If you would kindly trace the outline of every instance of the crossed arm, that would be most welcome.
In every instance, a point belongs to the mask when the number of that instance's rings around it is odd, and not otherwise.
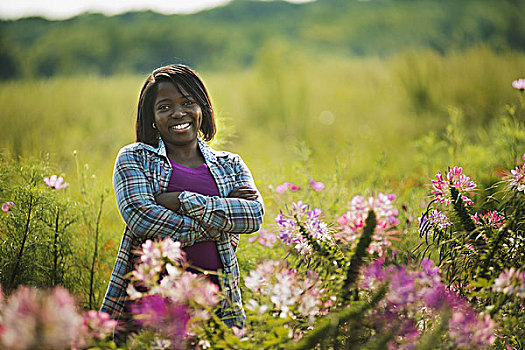
[[[161,205],[175,212],[179,209],[181,204],[179,199],[179,195],[183,192],[166,192],[159,195],[155,197],[156,202]],[[239,198],[247,200],[253,200],[257,199],[257,191],[246,186],[236,188],[229,193],[228,198]]]
[[[176,192],[159,195],[155,198],[152,188],[144,172],[142,158],[132,150],[126,149],[120,152],[114,168],[113,182],[118,206],[124,220],[133,233],[142,239],[154,238],[159,236],[163,238],[169,237],[186,245],[191,245],[198,240],[218,240],[222,231],[229,233],[249,233],[257,231],[260,227],[264,210],[262,201],[257,194],[253,180],[249,171],[239,158],[237,167],[239,171],[236,183],[240,186],[232,190],[227,198],[215,197],[210,197],[186,191],[180,193]]]
[[[214,196],[206,196],[188,191],[180,192],[163,193],[156,197],[156,202],[177,212],[197,220],[207,229],[218,229],[225,232],[237,234],[242,233],[251,233],[257,231],[261,225],[264,212],[264,208],[262,200],[256,188],[251,174],[249,170],[238,156],[233,161],[234,165],[235,181],[235,188],[230,192],[226,198]]]

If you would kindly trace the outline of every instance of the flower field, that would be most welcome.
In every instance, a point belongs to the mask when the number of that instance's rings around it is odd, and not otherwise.
[[[139,266],[130,277],[129,298],[136,301],[131,313],[141,330],[117,346],[112,340],[113,328],[121,326],[98,310],[108,282],[123,228],[111,190],[111,168],[119,147],[133,141],[134,109],[142,77],[76,77],[7,82],[0,91],[0,104],[7,116],[0,121],[0,127],[11,131],[1,142],[0,180],[0,284],[0,347],[8,349],[359,349],[520,349],[525,347],[525,100],[521,54],[496,54],[482,48],[446,57],[424,52],[401,55],[389,59],[335,60],[315,65],[299,56],[295,64],[278,63],[272,51],[252,69],[240,72],[202,72],[218,112],[219,133],[213,147],[239,152],[250,168],[267,206],[262,230],[242,237],[238,251],[246,327],[228,329],[214,313],[222,298],[221,291],[201,275],[192,274],[178,242],[152,240],[143,242]]]

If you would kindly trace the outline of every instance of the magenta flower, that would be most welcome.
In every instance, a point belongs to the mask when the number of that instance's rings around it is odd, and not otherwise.
[[[521,79],[514,80],[512,83],[513,88],[518,89],[516,90],[524,91],[525,89],[525,79],[521,78]]]
[[[449,322],[450,337],[455,341],[457,347],[461,348],[476,349],[482,349],[490,347],[495,341],[494,331],[496,325],[489,315],[482,315],[479,319],[471,308],[466,309],[455,309]]]
[[[324,183],[320,182],[317,182],[313,180],[315,179],[310,179],[310,184],[312,187],[316,192],[319,192],[323,191],[324,187],[325,187]]]
[[[485,213],[480,215],[481,214],[477,213],[471,216],[475,224],[480,225],[486,225],[498,228],[502,227],[505,222],[505,217],[499,213],[500,212],[493,210],[495,211],[489,211]]]
[[[12,208],[16,206],[17,205],[13,202],[4,202],[2,205],[1,210],[8,214],[10,214],[11,213],[10,208]]]
[[[386,299],[388,302],[396,307],[401,307],[408,303],[412,303],[416,300],[417,296],[417,290],[416,286],[415,281],[412,277],[406,270],[404,267],[394,268],[389,278],[390,282],[389,288],[390,287],[389,293],[387,293]]]
[[[132,312],[135,318],[140,325],[160,332],[164,335],[172,339],[172,344],[176,350],[185,348],[183,339],[188,336],[187,326],[190,319],[190,315],[186,306],[180,305],[158,295],[150,295],[143,298],[137,303],[132,305]]]
[[[249,238],[249,242],[252,243],[256,241],[263,246],[269,248],[273,248],[274,245],[277,239],[276,235],[266,230],[262,229],[258,232],[259,233],[253,235]]]
[[[191,332],[203,322],[211,317],[210,311],[219,303],[219,288],[206,277],[206,272],[202,274],[195,274],[186,270],[189,266],[185,259],[180,243],[167,238],[161,241],[146,241],[142,246],[142,250],[140,254],[141,262],[132,273],[132,283],[128,284],[127,293],[132,300],[141,300],[156,296],[145,304],[151,309],[155,304],[164,307],[164,311],[177,313],[182,310],[178,307],[184,307],[184,312],[191,320],[188,324],[186,331]],[[166,334],[179,334],[175,330],[168,328],[164,330]],[[146,319],[151,323],[164,321],[150,317]],[[161,305],[158,298],[166,299]],[[138,283],[141,288],[135,287]],[[186,320],[184,324],[186,328]]]
[[[284,182],[283,184],[277,186],[276,188],[276,192],[279,194],[281,194],[287,191],[291,191],[293,192],[299,190],[299,187],[296,185],[292,183],[288,182]]]
[[[464,194],[476,190],[477,184],[464,174],[461,167],[454,166],[453,168],[449,168],[445,177],[440,173],[435,175],[436,179],[432,180],[432,188],[431,193],[438,202],[443,203],[448,206],[452,201],[450,193],[450,186],[456,187],[466,205],[470,205],[474,202]]]
[[[68,183],[64,181],[63,176],[51,175],[50,177],[46,177],[43,179],[47,187],[57,189],[57,190],[64,189],[67,187]]]
[[[404,267],[395,265],[383,266],[384,260],[380,259],[364,269],[360,288],[374,289],[386,282],[389,288],[386,295],[377,308],[373,311],[372,320],[378,329],[399,329],[396,339],[392,341],[390,348],[413,348],[412,343],[419,337],[419,333],[405,316],[409,315],[413,319],[424,319],[438,322],[441,316],[441,309],[445,307],[452,310],[452,316],[449,322],[450,335],[457,348],[470,348],[480,349],[489,347],[495,340],[494,333],[495,325],[489,316],[479,315],[470,307],[468,303],[455,294],[447,290],[440,277],[439,270],[430,259],[424,259],[420,262],[422,269],[414,270],[408,270]]]

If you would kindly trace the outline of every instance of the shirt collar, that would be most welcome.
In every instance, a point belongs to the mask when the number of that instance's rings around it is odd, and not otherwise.
[[[202,140],[198,139],[198,144],[201,152],[207,163],[208,162],[212,162],[217,163],[217,152],[209,146]],[[164,142],[159,138],[158,146],[156,147],[144,143],[144,147],[156,153],[161,156],[167,157],[167,151]]]

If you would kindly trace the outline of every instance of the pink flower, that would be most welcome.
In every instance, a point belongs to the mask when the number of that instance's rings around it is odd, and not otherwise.
[[[310,179],[310,184],[312,187],[316,192],[319,192],[323,191],[324,187],[325,187],[324,183],[320,182],[317,182],[313,180],[315,179]]]
[[[521,79],[514,80],[512,83],[513,88],[518,89],[516,90],[524,91],[525,89],[525,79],[521,78]]]
[[[73,297],[65,289],[57,287],[50,293],[44,293],[34,288],[20,287],[10,297],[2,311],[4,331],[2,338],[3,345],[10,349],[28,349],[32,348],[53,349],[69,348],[77,338],[82,322],[82,318],[77,312]]]
[[[464,174],[461,167],[454,166],[453,168],[449,168],[444,178],[441,173],[435,174],[436,180],[431,180],[432,184],[432,188],[431,193],[438,202],[443,203],[448,206],[452,201],[450,193],[450,186],[455,187],[461,195],[463,200],[466,205],[470,205],[474,202],[464,194],[476,190],[477,184]]]
[[[273,248],[274,245],[277,239],[276,235],[263,229],[261,229],[257,234],[253,235],[249,238],[249,242],[252,243],[256,241],[263,246],[269,248]]]
[[[512,267],[512,268],[504,270],[496,279],[492,287],[492,291],[503,293],[509,295],[515,295],[521,298],[525,298],[525,273]]]
[[[397,197],[392,194],[386,194],[380,193],[375,196],[371,196],[367,198],[361,195],[355,196],[351,200],[349,208],[347,212],[337,219],[337,221],[341,227],[341,231],[334,235],[335,238],[345,244],[349,244],[354,245],[357,239],[363,230],[366,219],[370,210],[375,212],[377,221],[376,230],[368,250],[371,254],[376,253],[382,256],[391,244],[389,236],[395,232],[391,230],[400,223],[398,217],[398,210],[394,207],[393,202]]]
[[[63,182],[64,180],[62,176],[57,177],[57,175],[51,175],[50,178],[46,177],[43,179],[47,187],[57,189],[57,190],[64,189],[66,188],[68,184],[67,182]]]
[[[481,215],[477,213],[471,216],[475,224],[480,225],[486,225],[498,228],[502,227],[505,222],[505,217],[499,213],[500,212],[493,210],[495,211],[489,211]]]
[[[1,210],[8,214],[10,214],[11,213],[10,208],[14,207],[17,205],[13,202],[4,202],[2,205]]]
[[[247,333],[249,331],[245,328],[242,329],[235,326],[233,326],[232,329],[233,334],[237,337],[240,338],[244,337]]]
[[[308,273],[300,273],[293,269],[289,269],[285,262],[268,260],[260,264],[253,270],[244,279],[246,287],[261,297],[266,298],[269,303],[271,303],[281,318],[285,318],[289,316],[301,315],[308,318],[312,323],[315,316],[320,315],[322,303],[321,300],[324,290],[320,289],[320,285],[317,274],[309,271]],[[251,310],[258,310],[263,313],[267,310],[267,306],[261,306],[255,299],[249,302]]]
[[[524,192],[525,194],[525,163],[524,165],[516,167],[515,169],[511,170],[511,174],[506,179],[509,183],[510,187],[515,189],[520,192]]]
[[[279,194],[281,194],[287,191],[291,191],[293,192],[298,190],[299,188],[298,186],[292,183],[288,182],[284,182],[283,184],[277,186],[276,188],[276,192]]]
[[[85,348],[95,340],[104,340],[109,338],[112,334],[117,323],[117,321],[110,318],[109,314],[100,311],[90,310],[83,314],[83,322],[79,336],[79,337],[76,343],[76,347],[81,348]]]

